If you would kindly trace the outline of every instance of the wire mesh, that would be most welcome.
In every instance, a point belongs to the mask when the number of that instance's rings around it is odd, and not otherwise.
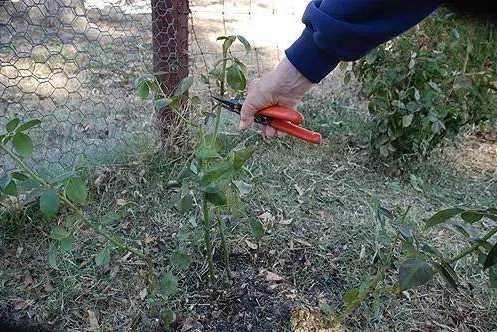
[[[300,18],[307,1],[259,0],[190,0],[190,12],[186,1],[156,0],[148,1],[126,0],[11,0],[0,2],[0,124],[4,125],[12,117],[42,119],[42,126],[35,131],[36,152],[31,162],[42,168],[53,170],[71,167],[78,158],[101,162],[111,162],[122,156],[156,144],[158,136],[153,104],[139,99],[134,88],[134,80],[144,73],[160,71],[165,75],[164,81],[176,82],[189,71],[194,74],[202,73],[221,56],[216,36],[230,34],[242,34],[254,44],[254,51],[247,56],[241,47],[238,55],[248,64],[250,75],[256,76],[269,69],[280,59],[282,52],[301,31]],[[183,22],[190,22],[186,33],[177,33]],[[206,94],[206,89],[197,83],[196,94]],[[11,167],[6,160],[0,159],[4,169]],[[189,20],[177,20],[190,14]]]

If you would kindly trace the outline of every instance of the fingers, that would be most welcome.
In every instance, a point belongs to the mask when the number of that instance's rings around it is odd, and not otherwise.
[[[273,127],[269,126],[264,126],[262,130],[262,136],[266,138],[277,137],[277,132]]]
[[[263,137],[268,138],[280,137],[285,137],[286,135],[285,133],[278,131],[272,127],[270,126],[264,126],[262,130],[262,133]]]
[[[249,86],[247,92],[247,97],[243,105],[241,110],[240,117],[239,129],[242,130],[248,129],[254,121],[255,114],[258,112],[258,105],[254,105],[254,101],[260,100],[261,96],[258,95],[256,86],[259,81],[254,81]]]
[[[241,109],[240,118],[239,129],[242,130],[248,129],[251,126],[254,121],[254,117],[258,110],[253,107],[249,103],[245,102]]]

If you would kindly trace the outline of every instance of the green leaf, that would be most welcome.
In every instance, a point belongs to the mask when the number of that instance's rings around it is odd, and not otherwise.
[[[486,269],[493,266],[497,264],[497,244],[495,244],[492,248],[488,254],[484,263],[484,264],[483,268]]]
[[[409,127],[412,123],[414,118],[414,114],[409,114],[402,117],[402,124],[404,128],[405,128]]]
[[[204,192],[210,193],[214,193],[219,191],[220,189],[229,184],[234,173],[233,164],[230,162],[224,161],[217,164],[213,167],[205,172],[201,172],[200,176],[200,180],[201,188]]]
[[[56,191],[52,189],[51,189],[44,191],[40,197],[39,202],[40,210],[45,217],[49,219],[54,217],[57,213],[59,209],[60,204],[59,197]]]
[[[101,223],[107,225],[113,224],[121,220],[122,218],[122,216],[117,213],[113,211],[111,211],[107,213],[101,218]]]
[[[58,269],[58,262],[57,255],[57,251],[53,247],[49,250],[48,257],[48,265],[54,269]]]
[[[65,239],[71,236],[71,235],[69,232],[62,228],[58,226],[57,226],[53,228],[52,228],[50,236],[51,236],[51,238],[57,241],[60,241]]]
[[[223,40],[224,40],[223,45],[223,54],[227,53],[230,48],[236,39],[236,36],[222,36],[217,38],[218,41]]]
[[[155,100],[155,108],[159,110],[161,110],[167,107],[171,104],[171,99],[166,98],[163,98]]]
[[[3,189],[2,191],[7,195],[12,196],[17,196],[18,192],[17,186],[14,180],[11,180]]]
[[[21,157],[25,158],[29,156],[33,151],[34,147],[33,143],[30,137],[27,135],[21,132],[15,134],[12,140],[12,143],[15,150]]]
[[[181,269],[186,270],[190,265],[192,261],[190,256],[184,252],[182,251],[177,250],[172,253],[172,254],[170,258],[170,263],[175,266]]]
[[[437,249],[428,244],[424,243],[421,247],[421,250],[426,253],[437,258],[442,258],[443,256],[443,254]]]
[[[137,90],[138,96],[143,99],[147,99],[150,93],[150,91],[151,87],[155,86],[155,76],[150,74],[145,74],[145,75],[138,77],[135,81],[135,87]]]
[[[235,151],[234,150],[232,159],[233,165],[233,166],[236,170],[240,170],[246,162],[248,160],[251,158],[255,150],[255,148],[253,147],[249,147],[242,150]]]
[[[5,127],[8,133],[9,132],[14,132],[15,130],[18,126],[20,122],[21,121],[17,118],[14,118],[7,123]]]
[[[150,93],[148,84],[146,81],[142,81],[138,86],[137,88],[138,92],[138,96],[142,99],[147,99]]]
[[[105,246],[105,247],[101,249],[95,258],[95,262],[97,266],[103,266],[108,265],[110,261],[111,251],[111,247],[109,246]]]
[[[429,219],[425,220],[426,225],[428,228],[431,227],[441,224],[458,215],[463,212],[464,212],[464,210],[459,208],[449,208],[451,209],[447,209],[439,211]]]
[[[194,205],[194,200],[192,192],[188,192],[181,196],[176,205],[176,207],[180,213],[185,213],[193,209]]]
[[[247,39],[243,36],[239,35],[237,37],[240,42],[241,42],[245,49],[248,54],[251,50],[251,46]]]
[[[244,91],[247,83],[245,75],[242,70],[241,70],[239,65],[235,64],[233,64],[233,65],[227,68],[226,75],[226,79],[228,84],[233,90],[238,91]]]
[[[458,287],[458,280],[456,272],[453,269],[448,263],[444,262],[442,264],[434,263],[433,264],[438,271],[439,271],[446,281],[452,288],[457,289]]]
[[[195,154],[196,158],[200,161],[204,161],[219,158],[220,156],[215,146],[211,145],[202,144],[196,149]]]
[[[461,212],[461,217],[465,222],[470,223],[475,223],[481,220],[485,214],[481,212],[477,211],[473,211],[469,210],[462,213]]]
[[[20,125],[17,131],[20,132],[27,130],[40,125],[41,123],[42,122],[38,119],[32,119],[34,120],[30,120]]]
[[[165,330],[169,330],[171,326],[176,320],[176,314],[173,310],[169,309],[165,309],[163,313],[161,315],[162,320],[167,329]]]
[[[172,296],[178,292],[178,279],[170,272],[169,272],[161,279],[160,284],[161,293],[165,296]]]
[[[251,192],[252,188],[252,185],[240,180],[241,181],[235,181],[237,180],[233,181],[232,182],[238,190],[239,191],[241,195],[245,195]]]
[[[193,77],[186,77],[179,83],[174,92],[174,96],[182,96],[188,93],[189,90],[193,84]]]
[[[428,263],[423,260],[419,258],[409,258],[402,263],[399,268],[399,280],[400,288],[402,291],[406,290],[425,284],[431,280],[433,276],[433,271],[431,267]]]
[[[69,200],[75,203],[82,204],[86,202],[88,195],[88,190],[83,180],[79,177],[73,177],[68,180],[65,189],[65,193]]]
[[[5,173],[0,179],[0,189],[3,191],[10,182],[11,182],[12,178],[10,173]]]
[[[24,181],[29,180],[29,177],[25,174],[21,172],[17,171],[12,171],[11,174],[12,178],[13,178],[19,181]]]
[[[215,205],[215,206],[222,207],[227,205],[227,199],[226,195],[222,192],[218,191],[220,192],[206,192],[205,195],[206,200]]]
[[[346,307],[351,307],[356,305],[359,300],[359,297],[360,293],[359,289],[355,288],[348,291],[344,294],[343,300]]]
[[[488,270],[489,282],[489,287],[493,289],[496,289],[497,287],[497,266],[494,266]]]
[[[73,243],[73,239],[74,240],[72,236],[70,236],[68,237],[63,239],[58,242],[58,243],[62,250],[66,251],[67,252],[71,250],[72,250]]]
[[[251,233],[254,238],[259,239],[264,235],[264,229],[262,224],[260,220],[253,218],[251,218],[250,221],[250,225]]]

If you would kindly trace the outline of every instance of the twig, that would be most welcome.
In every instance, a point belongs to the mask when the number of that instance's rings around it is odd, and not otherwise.
[[[101,225],[96,225],[87,218],[81,210],[62,194],[58,193],[59,198],[74,212],[78,215],[83,222],[97,233],[101,235],[119,248],[130,252],[141,258],[147,262],[147,264],[151,264],[150,258],[143,253],[134,248],[130,247],[121,241],[115,238],[111,235],[104,231]],[[0,148],[5,152],[26,172],[35,180],[45,187],[47,188],[54,189],[53,185],[52,185],[39,176],[39,175],[26,165],[24,161],[11,151],[3,146],[5,145],[0,145]]]

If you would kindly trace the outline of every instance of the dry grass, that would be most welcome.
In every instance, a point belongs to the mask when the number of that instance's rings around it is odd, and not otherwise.
[[[143,280],[144,265],[126,253],[114,253],[109,267],[96,268],[93,259],[103,242],[91,232],[76,228],[77,242],[73,251],[65,255],[58,270],[48,267],[46,259],[49,246],[48,235],[54,222],[46,223],[34,212],[27,213],[24,223],[2,219],[2,236],[0,312],[6,317],[45,324],[56,330],[87,330],[96,322],[102,330],[161,330],[160,313],[171,307],[178,311],[177,329],[224,330],[290,330],[295,322],[295,312],[319,312],[319,304],[328,303],[334,311],[341,309],[343,293],[358,284],[366,274],[376,270],[371,260],[378,245],[378,231],[371,204],[374,197],[393,212],[412,206],[409,222],[416,224],[437,208],[457,204],[470,206],[478,202],[489,204],[495,201],[495,173],[483,172],[468,160],[463,168],[451,161],[468,150],[449,148],[427,163],[413,167],[413,172],[422,184],[421,189],[405,180],[386,177],[383,168],[370,160],[362,144],[364,128],[359,125],[362,115],[312,97],[303,107],[314,128],[327,128],[332,135],[319,147],[275,141],[262,144],[249,165],[254,191],[245,197],[246,212],[239,217],[226,219],[233,252],[231,257],[234,282],[229,287],[220,283],[212,289],[205,288],[206,266],[200,258],[201,238],[195,219],[178,215],[174,208],[175,189],[167,188],[170,174],[177,174],[181,161],[143,155],[128,163],[99,169],[93,173],[91,203],[87,208],[88,213],[97,216],[113,211],[123,212],[124,218],[109,227],[132,243],[153,255],[160,273],[167,268],[169,253],[178,246],[186,248],[195,258],[193,266],[180,276],[182,292],[169,302],[162,302],[152,295]],[[467,260],[455,268],[464,275],[463,283],[470,288],[456,292],[448,290],[438,281],[400,297],[388,295],[370,299],[342,324],[345,330],[491,330],[496,328],[495,300],[480,272],[469,267]],[[462,244],[452,233],[438,229],[424,237],[448,253]],[[264,225],[265,233],[257,250],[248,228],[249,218],[259,218]],[[326,116],[312,117],[318,109]],[[239,138],[226,138],[232,146]],[[462,145],[467,147],[467,138],[460,138]],[[66,223],[64,215],[56,223]],[[217,264],[222,267],[221,258],[216,256]]]

